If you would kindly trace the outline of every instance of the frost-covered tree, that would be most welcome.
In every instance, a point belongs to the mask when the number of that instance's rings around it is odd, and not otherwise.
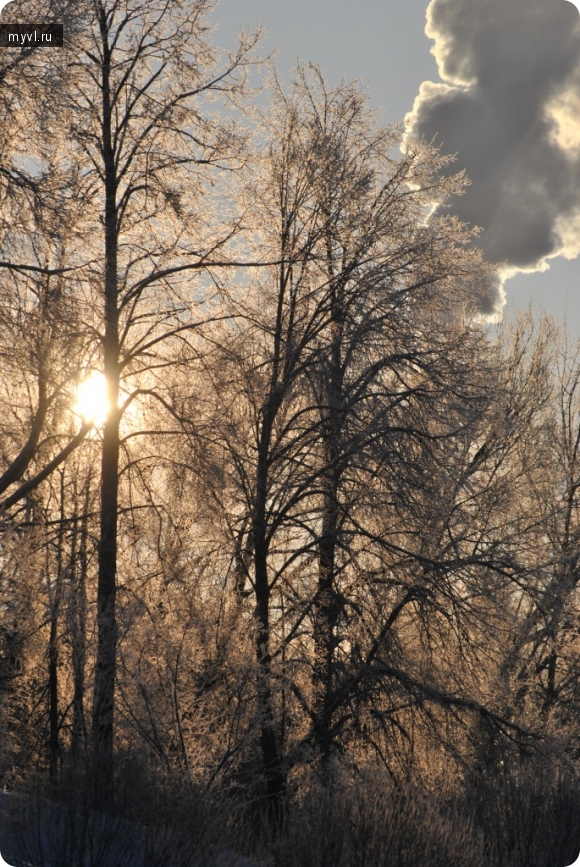
[[[104,372],[109,408],[102,430],[100,531],[98,582],[98,637],[93,714],[93,746],[106,787],[112,778],[114,691],[117,641],[116,606],[119,481],[128,447],[121,444],[131,425],[122,426],[130,407],[135,420],[139,398],[162,399],[156,388],[164,364],[163,348],[178,341],[187,354],[187,336],[202,319],[203,289],[191,279],[218,258],[227,259],[227,245],[236,228],[231,222],[216,219],[216,206],[225,207],[218,170],[233,167],[239,161],[243,139],[234,118],[229,122],[210,103],[218,97],[225,114],[243,90],[245,71],[256,38],[243,38],[234,54],[214,52],[208,41],[211,0],[134,2],[130,0],[96,0],[88,6],[86,24],[69,43],[69,83],[57,106],[66,147],[63,166],[75,172],[74,196],[82,204],[84,237],[90,238],[89,254],[82,263],[83,331],[93,335],[93,351],[86,364]]]
[[[408,147],[400,154],[401,131],[380,128],[355,84],[329,90],[317,69],[299,68],[289,96],[278,88],[259,135],[267,141],[245,192],[264,269],[242,286],[226,282],[230,318],[211,335],[216,348],[202,402],[191,401],[189,429],[197,452],[204,455],[209,479],[219,473],[216,508],[229,514],[236,592],[253,599],[260,745],[270,803],[282,799],[290,751],[308,747],[327,759],[355,721],[354,707],[361,696],[366,704],[379,682],[397,678],[385,672],[382,653],[402,613],[421,607],[429,594],[429,553],[419,543],[421,517],[418,493],[413,524],[400,514],[416,485],[426,484],[464,429],[477,423],[490,400],[485,370],[491,366],[482,334],[469,316],[473,297],[485,290],[490,271],[468,245],[471,233],[451,218],[426,219],[430,208],[460,190],[464,177],[439,175],[446,161],[428,146]]]

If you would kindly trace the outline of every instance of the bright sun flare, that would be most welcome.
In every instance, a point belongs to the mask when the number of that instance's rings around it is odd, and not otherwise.
[[[107,389],[106,380],[103,374],[98,372],[92,372],[77,388],[76,395],[77,401],[73,410],[82,417],[85,422],[91,422],[99,426],[103,424],[105,421],[110,409],[110,405],[107,393]]]

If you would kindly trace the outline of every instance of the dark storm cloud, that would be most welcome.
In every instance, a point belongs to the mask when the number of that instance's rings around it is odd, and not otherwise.
[[[428,7],[426,32],[435,42],[433,49],[443,83],[423,82],[409,119],[409,135],[441,143],[443,152],[459,155],[454,168],[465,168],[472,183],[463,196],[452,203],[452,210],[462,219],[484,229],[478,241],[489,260],[507,262],[506,277],[511,271],[545,269],[546,258],[561,254],[573,259],[580,251],[580,17],[576,8],[565,0],[432,0]],[[499,286],[492,302],[482,301],[483,313],[502,307],[503,293]]]

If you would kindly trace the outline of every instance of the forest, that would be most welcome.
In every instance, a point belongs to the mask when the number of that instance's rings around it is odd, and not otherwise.
[[[233,53],[213,46],[215,0],[19,0],[18,20],[65,22],[65,47],[0,49],[0,849],[11,864],[59,867],[186,867],[192,865],[314,867],[565,867],[580,851],[580,349],[564,328],[532,309],[491,326],[479,311],[497,285],[500,263],[487,263],[477,247],[478,230],[453,217],[453,203],[470,181],[432,143],[409,140],[403,127],[385,127],[357,82],[330,86],[317,65],[297,63],[289,85],[261,53],[260,33],[242,33]]]

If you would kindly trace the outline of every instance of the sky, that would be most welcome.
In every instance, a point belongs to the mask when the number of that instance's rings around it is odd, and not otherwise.
[[[342,79],[359,79],[372,93],[372,104],[381,110],[385,124],[407,120],[410,134],[437,140],[444,152],[457,154],[456,168],[465,168],[472,182],[465,195],[451,205],[463,220],[483,227],[479,242],[489,259],[507,263],[492,300],[481,299],[482,314],[493,315],[510,308],[525,308],[532,302],[537,310],[545,309],[580,338],[580,13],[569,0],[314,0],[221,0],[216,10],[216,44],[232,48],[239,28],[263,24],[267,32],[263,51],[278,49],[277,66],[286,80],[295,58],[318,63],[328,81],[335,86]]]

